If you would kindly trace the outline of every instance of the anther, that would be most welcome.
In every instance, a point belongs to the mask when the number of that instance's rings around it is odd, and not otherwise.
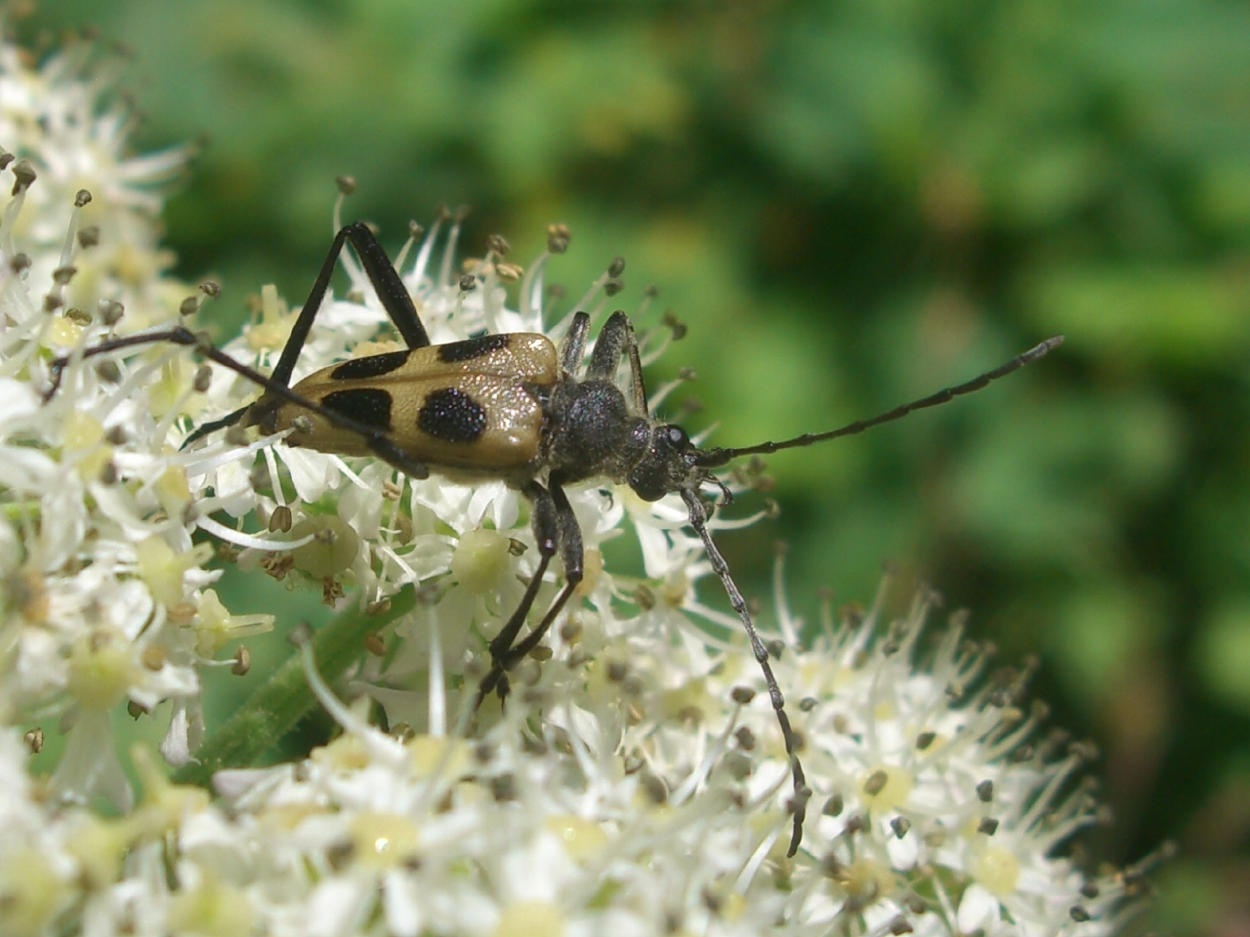
[[[547,250],[554,254],[564,253],[568,248],[571,237],[571,232],[567,225],[560,223],[547,226]]]
[[[37,176],[33,164],[27,159],[20,159],[12,168],[15,179],[11,195],[16,196],[33,184]]]

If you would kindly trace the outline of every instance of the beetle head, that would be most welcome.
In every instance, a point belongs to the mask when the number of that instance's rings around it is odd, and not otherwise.
[[[641,457],[632,466],[627,477],[628,483],[638,496],[647,501],[657,501],[668,493],[687,489],[696,489],[705,482],[716,480],[700,464],[701,451],[691,441],[688,435],[681,427],[674,424],[657,424],[651,427],[649,441]]]

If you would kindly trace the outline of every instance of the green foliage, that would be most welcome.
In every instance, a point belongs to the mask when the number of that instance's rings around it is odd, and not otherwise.
[[[1250,7],[1220,0],[1025,0],[1002,4],[895,0],[816,4],[257,2],[114,3],[105,9],[80,0],[45,9],[22,30],[94,22],[135,49],[134,94],[149,115],[142,142],[159,146],[206,134],[209,141],[168,220],[187,277],[220,276],[227,291],[213,313],[241,316],[244,295],[271,281],[299,303],[330,237],[334,176],[350,172],[361,184],[350,211],[380,223],[384,241],[399,247],[408,218],[429,219],[437,204],[471,202],[470,247],[502,230],[523,264],[540,246],[547,221],[569,222],[574,246],[553,268],[575,296],[614,253],[628,257],[626,307],[652,282],[691,332],[653,371],[653,384],[689,363],[717,441],[732,444],[830,427],[968,376],[1057,331],[1069,339],[1055,356],[983,394],[864,437],[771,460],[784,520],[722,538],[729,559],[752,593],[766,594],[774,535],[791,540],[787,574],[800,601],[826,583],[843,599],[868,600],[884,560],[935,584],[1014,660],[1033,649],[1045,654],[1040,690],[1073,723],[1101,740],[1118,819],[1108,853],[1128,859],[1247,782],[1246,772],[1207,773],[1247,739],[1245,649],[1250,590],[1247,353],[1250,348]],[[1197,834],[1186,873],[1218,896],[1169,928],[1196,932],[1228,913],[1213,882],[1248,870]]]

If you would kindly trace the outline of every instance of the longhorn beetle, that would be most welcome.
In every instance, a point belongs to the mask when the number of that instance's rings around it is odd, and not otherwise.
[[[630,319],[621,311],[614,312],[602,328],[585,363],[590,317],[578,310],[558,349],[545,335],[533,333],[494,334],[433,346],[402,280],[371,230],[360,221],[339,229],[273,372],[268,377],[226,355],[204,338],[181,327],[107,340],[87,350],[53,359],[46,401],[56,392],[68,363],[144,343],[167,342],[188,346],[264,388],[259,400],[193,431],[183,446],[233,424],[258,425],[267,435],[287,431],[286,444],[348,455],[375,455],[414,479],[425,479],[432,470],[459,479],[501,478],[529,498],[539,561],[516,609],[489,645],[492,666],[478,687],[477,704],[493,691],[507,694],[507,671],[538,645],[584,576],[583,539],[564,487],[598,477],[626,484],[646,502],[677,492],[743,627],[762,672],[788,756],[793,783],[793,827],[788,854],[794,855],[800,843],[808,791],[784,700],[745,601],[707,528],[709,510],[699,494],[705,486],[717,486],[726,501],[730,491],[712,472],[743,455],[770,453],[854,434],[976,390],[1046,354],[1063,340],[1054,336],[980,376],[840,428],[747,446],[699,449],[681,427],[655,419],[649,411],[637,342]],[[345,244],[350,241],[386,312],[408,349],[356,358],[319,370],[290,386],[294,368]],[[523,639],[517,640],[552,558],[559,553],[565,584],[537,625]],[[614,380],[622,358],[629,364],[629,386],[623,391]]]

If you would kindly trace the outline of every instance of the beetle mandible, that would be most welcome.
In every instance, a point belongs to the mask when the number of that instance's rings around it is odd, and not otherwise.
[[[782,733],[794,788],[789,856],[800,847],[808,791],[799,755],[800,744],[751,613],[707,527],[709,512],[700,491],[714,485],[727,500],[729,491],[713,472],[741,456],[770,453],[851,435],[977,390],[1048,353],[1064,340],[1057,335],[975,378],[836,429],[741,447],[698,448],[681,427],[654,418],[650,412],[634,328],[624,312],[614,312],[603,326],[587,359],[590,316],[578,310],[558,348],[539,332],[494,334],[433,346],[402,280],[368,225],[356,221],[339,229],[272,373],[267,376],[231,358],[200,335],[179,327],[107,340],[91,348],[52,360],[48,400],[55,393],[70,362],[141,344],[163,341],[186,346],[264,388],[258,400],[190,433],[183,446],[233,424],[256,425],[267,434],[286,432],[285,443],[339,454],[376,456],[414,479],[424,479],[433,470],[456,479],[501,479],[522,492],[532,503],[531,523],[540,559],[516,609],[490,644],[491,668],[478,687],[477,704],[493,691],[507,693],[507,671],[538,646],[584,576],[583,537],[564,489],[572,484],[599,478],[626,485],[647,502],[676,492],[746,633]],[[327,291],[342,249],[350,242],[388,316],[408,346],[403,350],[355,358],[318,370],[291,386],[294,368]],[[553,557],[559,554],[565,583],[540,620],[523,639],[520,634]],[[618,387],[615,376],[623,359],[629,369],[628,387]]]

